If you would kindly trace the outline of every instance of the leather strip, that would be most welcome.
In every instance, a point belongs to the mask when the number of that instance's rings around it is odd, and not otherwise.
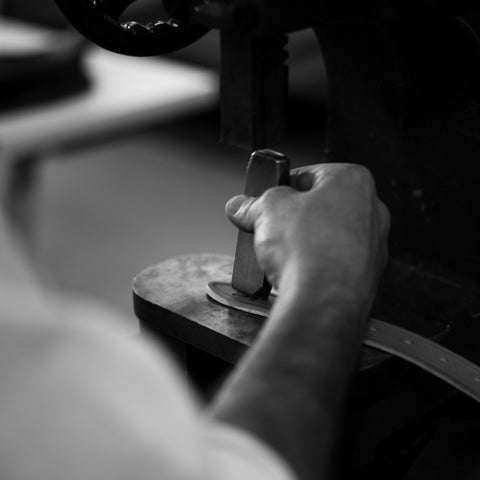
[[[370,319],[366,334],[363,343],[368,346],[375,348],[403,359],[419,367],[449,384],[478,402],[480,402],[480,367],[452,351],[433,341],[408,330],[377,319]],[[273,304],[274,298],[273,294],[267,301],[253,301],[247,297],[242,296],[227,283],[223,282],[209,282],[206,293],[209,297],[225,306],[256,315],[267,317]]]

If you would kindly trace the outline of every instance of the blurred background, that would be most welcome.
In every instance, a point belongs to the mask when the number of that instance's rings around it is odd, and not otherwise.
[[[212,32],[193,45],[168,58],[138,59],[103,53],[75,36],[52,0],[0,0],[0,99],[0,158],[26,165],[28,182],[29,220],[37,254],[44,264],[51,285],[60,290],[99,300],[126,314],[134,326],[130,287],[133,276],[147,266],[177,255],[210,252],[233,255],[237,232],[225,219],[223,211],[226,200],[243,189],[244,175],[249,152],[220,144],[218,93],[219,41],[216,32]],[[291,157],[294,166],[320,161],[326,84],[319,48],[312,31],[291,34],[289,45],[290,70],[289,121],[286,142],[276,147]],[[134,15],[148,17],[157,6],[154,0],[141,0]],[[39,56],[51,49],[56,54],[45,69],[39,68]]]

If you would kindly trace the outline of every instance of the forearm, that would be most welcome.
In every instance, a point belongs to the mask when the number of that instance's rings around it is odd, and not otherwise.
[[[343,412],[349,382],[358,358],[368,304],[350,295],[346,289],[335,287],[329,291],[324,290],[315,295],[301,288],[285,292],[280,296],[269,320],[257,341],[221,393],[213,407],[213,415],[218,419],[232,423],[253,433],[277,450],[291,465],[302,480],[325,479],[329,477],[337,437],[342,425]]]

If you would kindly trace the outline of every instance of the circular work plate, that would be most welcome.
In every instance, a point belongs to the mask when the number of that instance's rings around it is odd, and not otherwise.
[[[176,257],[147,268],[136,276],[133,282],[134,308],[143,328],[156,334],[172,337],[186,344],[200,349],[230,363],[235,363],[244,352],[252,343],[266,320],[262,316],[233,309],[219,303],[206,295],[209,282],[219,282],[230,283],[233,265],[233,257],[211,254],[201,254]],[[370,348],[364,348],[360,366],[361,370],[377,365],[391,356]]]

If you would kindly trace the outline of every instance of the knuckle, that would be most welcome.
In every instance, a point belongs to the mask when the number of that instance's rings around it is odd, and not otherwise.
[[[280,203],[284,201],[289,197],[292,188],[285,186],[277,186],[279,187],[274,187],[267,190],[260,198],[261,203],[264,208],[271,208]]]
[[[272,236],[262,235],[263,236],[255,235],[255,248],[261,257],[269,257],[276,251],[277,242]]]
[[[342,172],[341,182],[342,182],[344,188],[347,188],[364,198],[365,200],[370,199],[373,204],[381,203],[377,195],[375,180],[369,169],[362,165],[350,164],[345,166]]]
[[[245,199],[239,206],[235,213],[230,215],[230,219],[236,226],[242,230],[250,232],[253,231],[255,222],[258,215],[257,211],[256,206],[257,199],[250,197],[252,198]]]
[[[366,185],[370,187],[374,185],[373,177],[368,168],[362,165],[354,164],[349,164],[344,168],[344,173],[351,182],[355,184],[362,184]]]

